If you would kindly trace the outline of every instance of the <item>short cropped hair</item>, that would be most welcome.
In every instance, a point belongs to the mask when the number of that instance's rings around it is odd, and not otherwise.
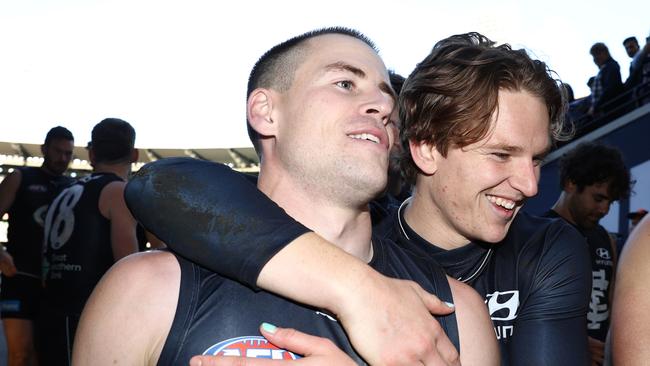
[[[631,36],[631,37],[626,38],[623,42],[622,44],[624,45],[629,42],[633,42],[638,45],[638,41],[636,37],[635,36]]]
[[[600,42],[599,42],[597,43],[596,43],[591,47],[590,52],[591,55],[597,55],[595,54],[605,53],[609,54],[609,52],[608,48],[604,43]]]
[[[285,41],[275,46],[262,55],[255,64],[249,76],[247,88],[247,99],[254,90],[258,88],[264,88],[271,89],[283,92],[289,89],[292,84],[295,72],[299,67],[304,59],[307,42],[309,40],[322,35],[337,34],[349,36],[357,39],[365,43],[376,52],[378,51],[374,43],[367,37],[357,30],[343,27],[328,27],[307,32]],[[251,126],[247,118],[248,135],[256,150],[259,156],[261,152],[259,146],[259,135]]]
[[[409,141],[422,142],[433,144],[444,157],[451,147],[463,147],[479,141],[489,134],[493,114],[498,107],[498,94],[500,90],[526,91],[542,99],[547,108],[550,121],[549,135],[556,140],[564,139],[563,123],[566,104],[560,81],[554,78],[551,71],[544,62],[530,58],[525,50],[513,50],[507,43],[496,47],[494,42],[479,33],[472,32],[449,37],[437,43],[427,57],[417,65],[406,81],[399,96],[399,111],[402,124],[400,136],[403,149],[401,164],[403,174],[408,181],[413,183],[419,171],[410,154]]]
[[[579,192],[583,191],[585,187],[595,184],[609,182],[609,190],[608,195],[614,200],[618,200],[622,198],[628,198],[633,184],[630,177],[630,173],[624,162],[621,154],[618,149],[598,143],[592,142],[586,142],[580,144],[562,156],[559,162],[560,184],[560,188],[563,189],[567,183],[572,182],[577,186]]]
[[[121,119],[115,118],[106,118],[93,127],[91,141],[89,145],[93,150],[95,159],[95,163],[107,163],[111,164],[127,162],[134,148],[135,138],[136,134],[134,128],[127,122]]]
[[[46,135],[45,140],[43,145],[49,145],[50,142],[56,139],[63,139],[69,141],[74,141],[73,134],[66,128],[61,126],[57,126],[50,129]]]

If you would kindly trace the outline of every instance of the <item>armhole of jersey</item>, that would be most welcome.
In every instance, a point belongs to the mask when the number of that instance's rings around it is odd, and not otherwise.
[[[178,302],[171,328],[163,347],[157,365],[175,365],[179,364],[179,351],[183,349],[189,327],[195,312],[199,295],[200,280],[199,269],[195,264],[179,256],[174,253],[170,252],[178,260],[181,271],[181,278]]]

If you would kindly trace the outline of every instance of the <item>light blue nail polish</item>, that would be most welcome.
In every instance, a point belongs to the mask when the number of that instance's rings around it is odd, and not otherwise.
[[[449,302],[445,302],[445,305],[449,307],[450,308],[455,308],[455,305],[454,304]]]
[[[274,325],[269,323],[263,322],[262,325],[262,329],[267,332],[273,334],[277,331],[277,327]]]

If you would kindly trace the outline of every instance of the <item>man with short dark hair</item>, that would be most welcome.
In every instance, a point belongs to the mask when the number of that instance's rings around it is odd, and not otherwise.
[[[64,127],[58,126],[49,130],[41,149],[44,159],[41,167],[21,167],[6,176],[0,185],[0,216],[9,213],[8,242],[6,251],[0,251],[0,270],[2,271],[1,312],[6,339],[10,366],[29,365],[37,365],[35,345],[35,329],[41,297],[41,257],[43,234],[43,222],[47,208],[60,189],[74,180],[63,175],[72,159],[74,144],[73,134]]]
[[[93,167],[92,174],[81,179],[61,192],[54,200],[48,209],[44,225],[44,245],[43,274],[45,286],[41,310],[43,339],[41,350],[42,365],[70,365],[70,357],[78,320],[83,308],[95,285],[115,261],[137,251],[136,223],[127,208],[123,196],[125,184],[133,162],[137,161],[138,151],[134,148],[135,131],[129,123],[120,119],[106,118],[92,129],[92,138],[88,148],[89,159]]]
[[[321,253],[368,262],[384,275],[416,281],[428,290],[455,291],[459,332],[465,348],[459,359],[466,364],[496,364],[498,353],[483,302],[469,287],[447,279],[439,267],[372,233],[368,202],[383,190],[386,183],[391,136],[387,130],[396,99],[386,69],[371,42],[358,32],[344,28],[326,28],[295,37],[272,48],[254,65],[249,81],[247,104],[247,120],[251,137],[262,159],[257,187],[278,205],[334,244],[334,249],[323,244]],[[344,290],[333,296],[323,296],[314,307],[304,305],[299,295],[295,302],[266,292],[256,292],[245,286],[256,287],[257,266],[275,253],[255,245],[279,237],[290,240],[309,230],[281,225],[258,224],[269,232],[243,241],[241,246],[253,259],[241,282],[216,274],[171,252],[155,252],[131,257],[115,266],[99,284],[84,311],[74,352],[74,361],[79,364],[144,363],[171,365],[187,364],[192,356],[200,354],[236,355],[261,358],[294,359],[296,354],[277,348],[258,335],[260,323],[269,322],[328,338],[325,343],[327,351],[342,349],[350,356],[329,360],[329,364],[360,362],[381,363],[389,357],[398,362],[437,364],[459,364],[458,354],[428,311],[439,305],[451,311],[410,281],[386,280],[395,292],[409,298],[415,293],[429,308],[411,310],[416,314],[424,314],[422,324],[416,325],[430,332],[427,337],[403,341],[430,351],[423,356],[397,353],[391,347],[375,353],[357,347],[353,335],[348,336],[341,325],[346,314],[340,300],[353,295]],[[166,178],[182,177],[194,186],[218,191],[225,181],[212,181],[204,163],[192,161],[188,170],[182,170],[182,161],[173,160],[150,165],[152,170],[159,166],[172,173]],[[208,212],[213,209],[211,203],[193,201],[192,207],[174,206],[180,196],[162,195],[157,202],[183,216],[186,210],[201,206]],[[337,273],[316,279],[291,272],[286,281],[300,281],[319,292]],[[196,223],[237,228],[244,224],[234,212],[223,222],[215,221],[205,213]],[[162,179],[154,187],[130,184],[127,193],[130,208],[140,198],[142,189],[167,187]],[[360,270],[350,290],[357,293],[365,293],[367,285],[374,282]],[[226,186],[235,189],[248,181],[244,180]],[[313,356],[312,350],[302,349],[294,352]],[[266,324],[261,331],[273,332],[275,327]],[[329,267],[329,261],[320,261],[319,266]],[[194,242],[189,235],[178,240]],[[401,322],[392,316],[388,321]],[[477,342],[483,347],[470,347]]]
[[[594,116],[600,113],[607,112],[603,108],[611,110],[613,106],[607,106],[606,103],[616,97],[622,91],[622,84],[619,64],[612,58],[606,45],[600,42],[594,44],[590,50],[594,62],[599,69],[599,71],[595,78],[591,94],[591,106],[587,115]]]
[[[603,364],[604,344],[610,324],[610,306],[613,293],[617,257],[615,241],[603,226],[599,225],[599,220],[608,213],[611,203],[629,195],[631,185],[630,174],[618,150],[605,145],[590,142],[580,144],[562,157],[560,161],[560,183],[562,190],[559,198],[550,211],[544,215],[550,217],[560,217],[578,229],[586,240],[589,247],[592,271],[592,282],[590,303],[587,315],[587,325],[592,362],[599,365]],[[568,243],[577,246],[583,243]]]

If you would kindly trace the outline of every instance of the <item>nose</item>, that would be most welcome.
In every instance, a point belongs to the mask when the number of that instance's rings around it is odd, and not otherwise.
[[[538,191],[538,185],[540,169],[538,165],[534,164],[532,160],[524,160],[511,172],[510,181],[511,186],[522,193],[524,197],[528,198],[536,195]]]
[[[611,205],[611,201],[607,200],[603,200],[598,206],[598,213],[602,216],[606,216],[609,211]]]
[[[392,96],[386,92],[378,88],[368,95],[368,100],[362,104],[362,114],[371,115],[375,118],[379,119],[382,123],[384,125],[388,124],[395,102]]]

